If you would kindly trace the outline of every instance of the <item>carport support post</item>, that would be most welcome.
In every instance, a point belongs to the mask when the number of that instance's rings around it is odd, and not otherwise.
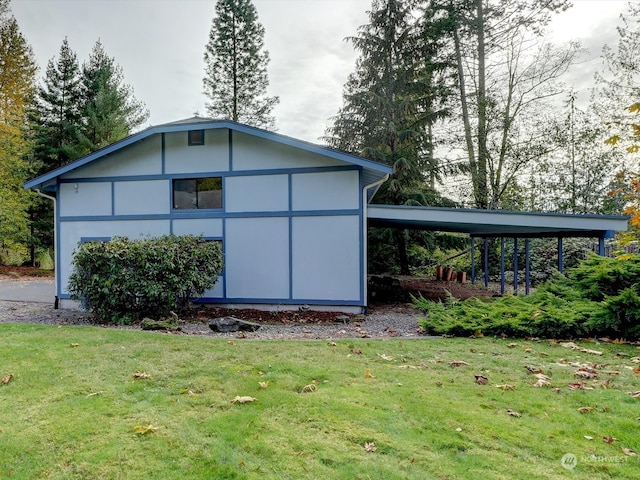
[[[517,237],[514,237],[514,257],[513,261],[514,275],[514,285],[513,283],[514,289],[514,295],[518,296],[518,241]]]
[[[600,238],[599,236],[598,247],[598,255],[603,256],[605,255],[605,240],[603,236],[601,236]]]
[[[501,237],[501,259],[500,264],[501,286],[501,294],[505,294],[505,276],[504,272],[505,262],[504,241],[504,237]]]
[[[489,280],[488,263],[488,238],[484,238],[484,280],[485,288],[488,287]]]
[[[475,285],[475,278],[476,274],[475,269],[475,237],[472,236],[471,239],[471,283]]]
[[[558,271],[562,273],[564,269],[563,254],[563,239],[562,237],[558,237]]]
[[[529,253],[530,245],[530,239],[526,238],[525,241],[525,292],[528,296],[530,292],[530,257]]]

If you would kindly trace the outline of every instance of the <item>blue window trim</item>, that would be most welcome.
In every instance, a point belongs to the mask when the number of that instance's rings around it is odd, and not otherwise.
[[[193,130],[188,130],[187,135],[187,140],[188,146],[201,146],[205,145],[205,130],[203,129],[191,129]],[[192,137],[192,136],[195,132],[199,132],[200,136],[200,141],[194,141]]]

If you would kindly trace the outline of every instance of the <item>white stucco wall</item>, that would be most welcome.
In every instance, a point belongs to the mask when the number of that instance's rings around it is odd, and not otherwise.
[[[204,132],[205,138],[205,145],[198,145],[188,146],[188,132],[165,133],[165,171],[170,174],[177,173],[221,172],[229,170],[228,130],[208,130]]]
[[[358,300],[360,296],[360,250],[359,246],[360,220],[358,216],[316,216],[312,217],[297,217],[292,219],[292,276],[293,298],[325,300]]]
[[[112,191],[110,182],[88,182],[84,183],[64,183],[60,185],[58,197],[59,213],[62,216],[104,216],[112,214]]]

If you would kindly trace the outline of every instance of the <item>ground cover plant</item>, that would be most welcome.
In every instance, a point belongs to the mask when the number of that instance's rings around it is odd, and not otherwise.
[[[622,258],[606,258],[593,254],[574,268],[568,270],[566,276],[559,275],[538,287],[534,294],[527,296],[508,296],[495,299],[477,298],[461,301],[452,297],[443,302],[435,302],[419,297],[414,300],[414,305],[425,313],[425,318],[419,323],[427,333],[462,336],[477,335],[503,335],[515,337],[532,336],[550,338],[608,337],[635,340],[640,339],[640,255],[627,255]]]
[[[0,478],[101,479],[226,479],[478,479],[634,478],[638,471],[640,387],[640,350],[632,345],[477,338],[308,341],[262,341],[214,339],[105,328],[1,324],[2,352],[0,392]]]

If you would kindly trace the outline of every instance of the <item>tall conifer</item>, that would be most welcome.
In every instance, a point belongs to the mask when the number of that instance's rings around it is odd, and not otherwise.
[[[258,21],[257,11],[251,0],[218,0],[216,5],[208,42],[205,49],[204,58],[205,65],[204,92],[209,101],[206,106],[208,114],[215,118],[223,118],[266,129],[273,129],[276,123],[271,111],[280,100],[277,96],[267,96],[268,79],[267,68],[269,61],[268,51],[264,49],[264,28]]]

